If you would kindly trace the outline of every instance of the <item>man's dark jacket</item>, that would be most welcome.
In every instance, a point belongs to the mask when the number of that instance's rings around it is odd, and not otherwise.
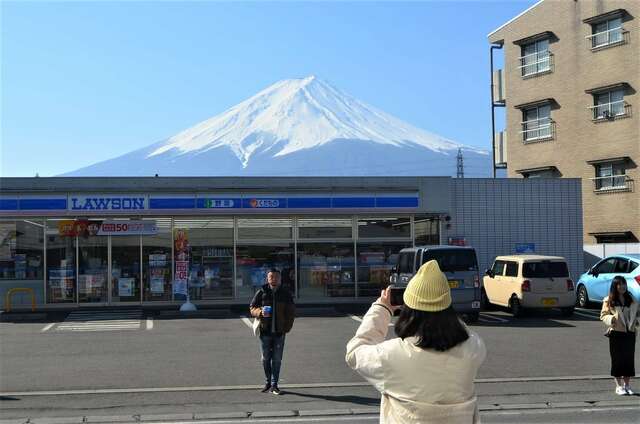
[[[260,319],[260,326],[261,334],[269,334],[273,333],[273,319],[275,319],[275,333],[283,334],[289,332],[292,328],[295,317],[295,305],[293,297],[289,291],[281,285],[274,292],[268,284],[264,284],[256,293],[250,304],[250,312],[253,317]],[[272,313],[271,317],[263,317],[261,314],[263,306],[272,306]]]

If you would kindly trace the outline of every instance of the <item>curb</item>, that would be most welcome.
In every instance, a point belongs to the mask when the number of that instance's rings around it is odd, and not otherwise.
[[[189,422],[194,424],[214,420],[253,418],[313,417],[347,416],[354,415],[377,415],[380,411],[378,407],[332,410],[292,410],[270,411],[240,412],[175,414],[141,415],[52,417],[0,419],[0,424],[72,424],[131,423],[135,424],[142,423],[169,422]],[[524,404],[487,404],[479,406],[480,412],[515,411],[561,409],[612,407],[630,406],[640,408],[640,405],[637,400],[620,400],[618,401],[602,401],[552,402]]]

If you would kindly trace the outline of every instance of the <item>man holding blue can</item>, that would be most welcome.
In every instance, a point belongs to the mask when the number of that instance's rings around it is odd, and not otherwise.
[[[278,384],[284,348],[285,336],[292,328],[295,317],[295,305],[293,297],[287,288],[282,286],[280,280],[280,272],[276,269],[270,269],[267,275],[267,282],[255,295],[250,304],[250,312],[252,316],[260,321],[259,337],[261,344],[261,353],[266,382],[264,387],[261,391],[265,393],[269,391],[277,396],[281,394]]]

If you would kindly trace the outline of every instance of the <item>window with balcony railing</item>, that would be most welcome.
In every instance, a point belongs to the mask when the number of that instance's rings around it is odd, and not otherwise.
[[[599,192],[616,191],[626,191],[630,190],[631,179],[626,175],[626,171],[624,162],[617,162],[615,163],[604,163],[596,165],[596,176],[593,178],[595,191]]]
[[[603,120],[610,120],[631,115],[630,114],[630,105],[624,101],[624,89],[619,89],[606,92],[598,93],[593,94],[594,100],[594,105],[589,107],[592,115],[592,120],[596,121]]]
[[[554,123],[551,119],[550,115],[551,107],[548,103],[543,105],[531,107],[523,110],[523,122],[521,122],[521,134],[525,143],[552,139],[554,136],[555,128]]]
[[[553,56],[549,49],[549,39],[543,39],[521,46],[522,55],[519,59],[519,67],[522,77],[527,77],[552,71],[552,60]]]
[[[586,37],[591,49],[596,49],[626,43],[628,40],[628,33],[622,26],[622,17],[616,17],[614,18],[592,24],[592,34]]]

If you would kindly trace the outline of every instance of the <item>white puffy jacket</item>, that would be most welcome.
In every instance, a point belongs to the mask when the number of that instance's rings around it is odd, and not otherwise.
[[[481,338],[475,333],[469,330],[469,339],[445,352],[440,352],[415,346],[417,339],[413,337],[404,339],[396,338],[385,341],[391,318],[389,311],[383,305],[373,304],[365,316],[354,337],[347,344],[346,363],[372,384],[382,394],[380,414],[380,423],[399,424],[411,423],[430,424],[440,423],[453,424],[476,424],[480,421],[474,387],[474,382],[478,369],[486,357],[486,348]]]

